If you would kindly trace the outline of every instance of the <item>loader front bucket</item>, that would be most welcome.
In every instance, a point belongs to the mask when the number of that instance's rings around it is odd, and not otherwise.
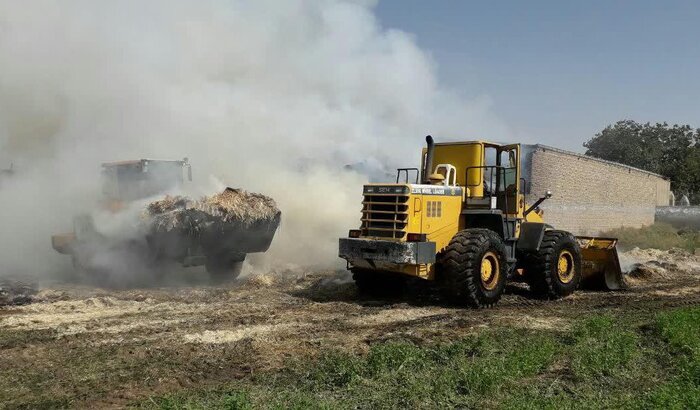
[[[59,234],[51,236],[52,245],[53,249],[62,254],[71,254],[76,240],[76,237],[74,233],[67,233],[63,234]]]
[[[617,238],[607,238],[579,236],[575,238],[579,244],[582,255],[582,286],[589,288],[601,288],[609,290],[620,290],[626,288],[626,284],[623,278],[616,246],[617,242]]]

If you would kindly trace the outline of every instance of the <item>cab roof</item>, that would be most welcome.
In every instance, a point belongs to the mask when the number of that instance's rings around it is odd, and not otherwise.
[[[181,163],[181,164],[186,162],[186,160],[166,160],[144,159],[140,159],[138,160],[130,160],[109,162],[101,164],[104,167],[114,167],[134,165],[138,165],[142,164],[146,162],[153,163]]]
[[[471,140],[469,141],[457,141],[437,142],[433,145],[438,146],[463,145],[480,144],[491,147],[497,147],[495,148],[502,147],[508,145],[514,145],[512,144],[506,144],[488,141],[478,140]]]

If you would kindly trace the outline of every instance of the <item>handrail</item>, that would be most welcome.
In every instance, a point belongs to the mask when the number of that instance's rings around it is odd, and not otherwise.
[[[400,180],[401,174],[403,172],[405,172],[405,183],[409,183],[409,171],[415,171],[416,175],[414,184],[418,184],[419,181],[420,171],[418,168],[397,168],[397,172],[396,183],[398,184]]]

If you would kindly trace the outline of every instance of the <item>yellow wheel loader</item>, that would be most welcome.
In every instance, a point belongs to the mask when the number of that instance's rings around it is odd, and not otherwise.
[[[391,280],[399,274],[437,282],[445,297],[454,302],[475,307],[491,306],[499,301],[507,280],[525,279],[535,296],[552,299],[571,295],[582,283],[614,290],[624,288],[616,247],[617,240],[612,238],[577,237],[545,223],[539,205],[551,196],[549,192],[532,204],[527,206],[522,190],[526,183],[521,177],[520,144],[504,145],[481,141],[435,143],[429,135],[422,153],[421,168],[402,168],[398,170],[396,183],[365,185],[360,229],[350,230],[348,238],[340,238],[339,256],[345,259],[360,291],[374,293],[389,290],[397,284]]]

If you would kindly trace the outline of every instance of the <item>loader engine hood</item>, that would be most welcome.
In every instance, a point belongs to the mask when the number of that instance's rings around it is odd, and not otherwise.
[[[361,237],[368,237],[403,241],[407,239],[408,232],[421,232],[421,219],[414,216],[420,215],[423,209],[426,196],[453,196],[462,197],[463,188],[454,186],[415,184],[368,184],[363,187],[363,199]]]
[[[364,186],[363,193],[365,195],[432,195],[455,196],[461,196],[463,191],[463,187],[455,186],[434,185],[424,184],[369,184]]]

